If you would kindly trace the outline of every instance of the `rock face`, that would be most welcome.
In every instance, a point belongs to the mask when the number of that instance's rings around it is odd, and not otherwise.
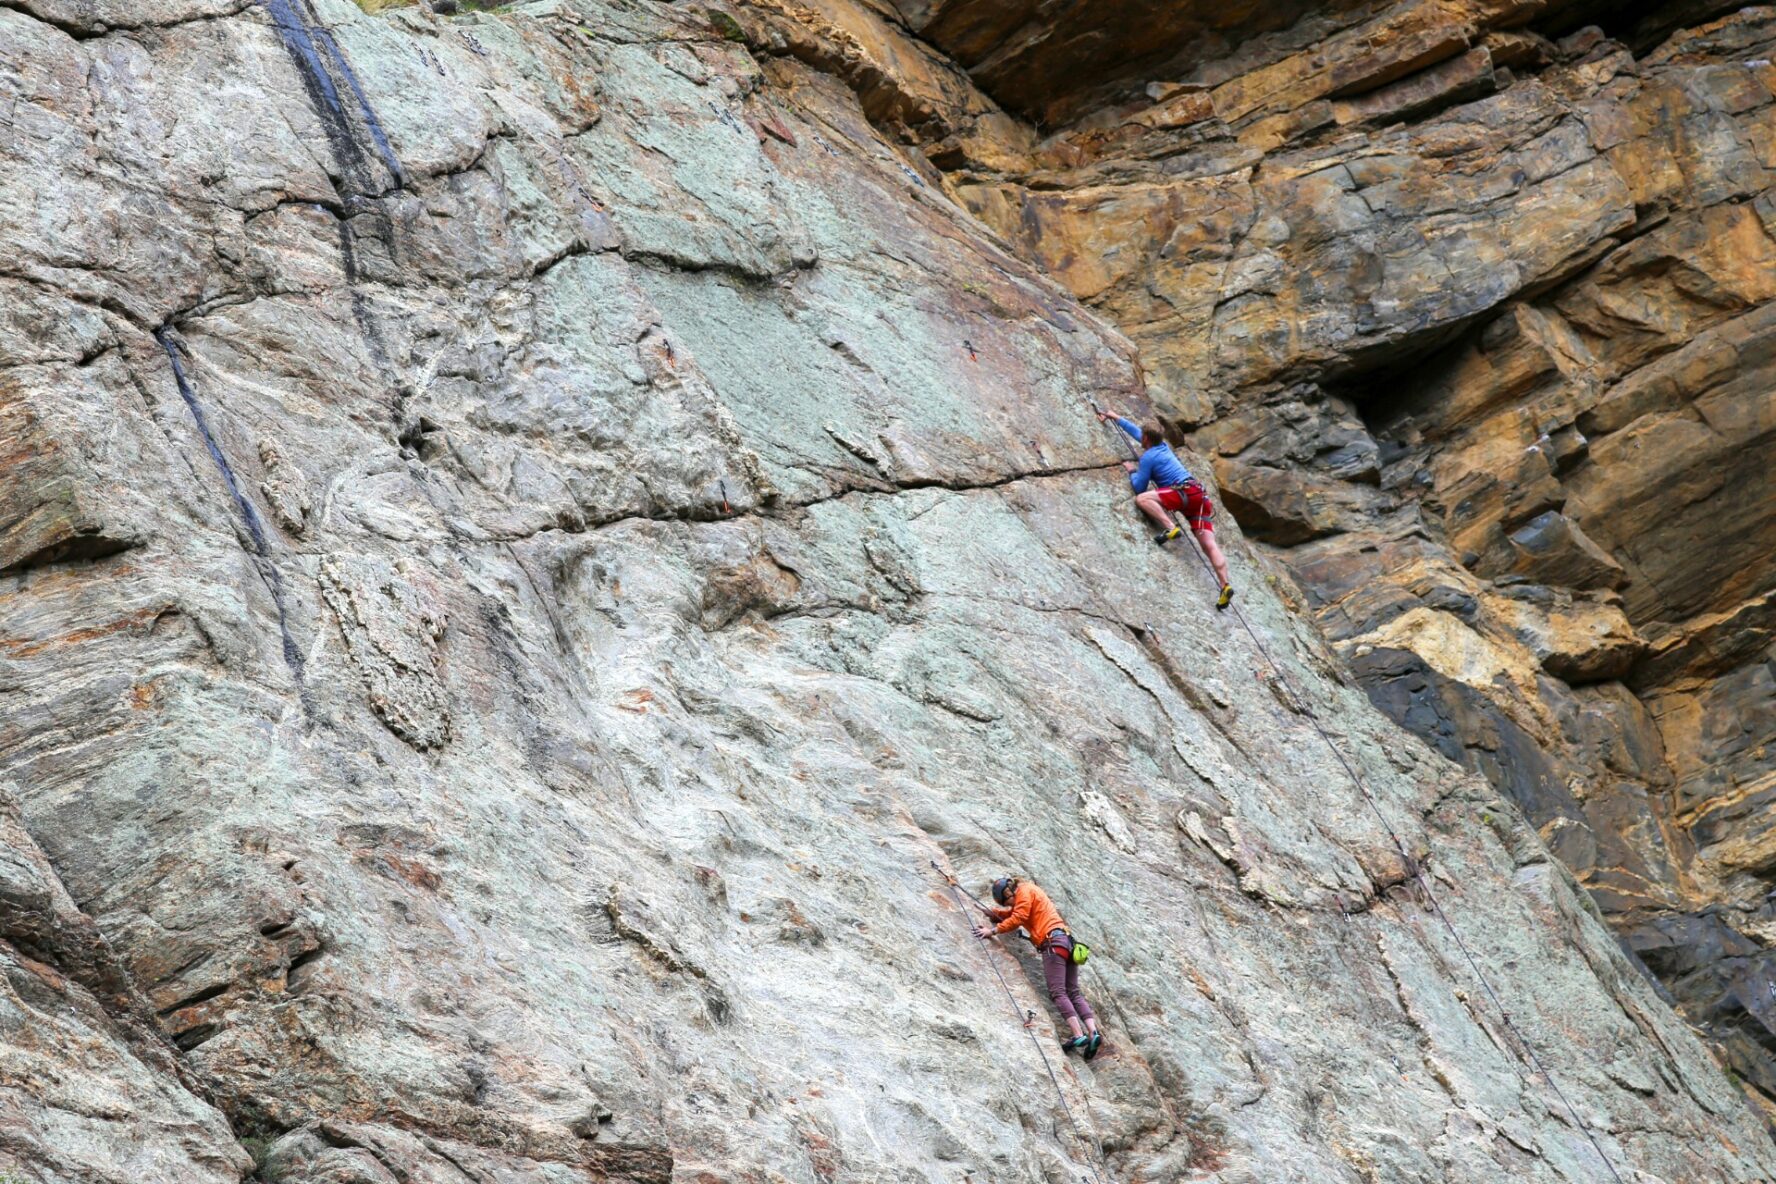
[[[1776,513],[1770,494],[1776,183],[1776,12],[1703,3],[1631,6],[1445,0],[1403,5],[1316,14],[1214,66],[1198,66],[1039,142],[1017,169],[966,162],[948,180],[959,199],[1137,341],[1163,410],[1203,453],[1228,506],[1306,590],[1317,620],[1386,712],[1512,797],[1696,1021],[1717,1030],[1733,1067],[1767,1103],[1776,1098],[1768,903],[1772,886],[1769,628]]]
[[[10,791],[0,786],[0,1022],[5,1028],[5,1083],[0,1089],[8,1118],[3,1160],[30,1179],[237,1181],[254,1163],[237,1143],[225,1117],[198,1096],[202,1089],[155,1026],[155,1017],[106,938],[81,911],[20,821],[18,805]]]
[[[1099,242],[1070,264],[1049,247],[1129,195],[1098,233],[1146,235],[1174,199],[1112,162],[1098,191],[1036,187],[1011,166],[1193,135],[1206,91],[1163,87],[1148,109],[1045,140],[907,26],[925,18],[837,2],[697,8],[632,0],[543,0],[497,14],[205,0],[26,1],[2,10],[0,415],[13,463],[0,478],[0,755],[18,807],[0,819],[0,954],[12,1013],[0,1172],[34,1181],[851,1181],[912,1180],[1518,1181],[1771,1179],[1776,1147],[1725,1074],[1630,959],[1554,851],[1594,882],[1584,843],[1620,843],[1654,890],[1693,873],[1662,846],[1663,795],[1714,793],[1716,699],[1759,719],[1740,586],[1699,580],[1575,512],[1630,493],[1549,460],[1567,503],[1470,476],[1472,561],[1429,518],[1497,434],[1481,429],[1533,389],[1575,417],[1536,423],[1555,459],[1633,374],[1664,416],[1755,371],[1624,345],[1622,359],[1532,298],[1525,268],[1487,306],[1464,279],[1430,291],[1356,266],[1312,299],[1299,288],[1313,254],[1359,260],[1355,166],[1265,164],[1301,217],[1260,232],[1249,163],[1174,184],[1223,190],[1248,279],[1204,324],[1337,303],[1369,284],[1362,326],[1175,343],[1132,316],[1136,253]],[[1636,183],[1593,159],[1588,184],[1515,206],[1478,170],[1470,196],[1500,228],[1584,205],[1541,256],[1581,307],[1628,317],[1636,275],[1743,354],[1755,258],[1681,237],[1693,217],[1760,244],[1756,202],[1678,203],[1706,180],[1690,157]],[[1351,681],[1280,571],[1224,517],[1251,636],[1212,614],[1194,566],[1149,544],[1087,399],[1184,408],[1171,379],[1202,363],[1236,379],[1192,413],[1208,453],[1253,474],[1228,500],[1300,537],[1285,559],[1370,690]],[[1095,952],[1086,982],[1111,1034],[1106,1055],[1047,1078],[1038,1049],[1062,1065],[1030,950],[975,945],[933,862],[977,885],[1010,866],[1047,885]],[[1735,917],[1666,907],[1641,945],[1655,970],[1714,982],[1720,1021],[1758,1048],[1757,945]],[[1434,374],[1535,372],[1495,400],[1413,384],[1379,436],[1334,378],[1447,336]],[[1596,107],[1634,145],[1642,70],[1682,77],[1694,37],[1657,63],[1586,56],[1556,108]],[[1456,139],[1398,149],[1396,236],[1464,224],[1407,181],[1459,158]],[[1523,190],[1591,134],[1565,114],[1524,140]],[[1531,819],[1581,803],[1541,837],[1483,776],[1522,771]],[[1608,770],[1617,780],[1559,798],[1542,767]],[[1660,635],[1647,624],[1666,605],[1735,617]],[[1474,140],[1523,138],[1515,107],[1464,125]],[[1664,232],[1632,207],[1639,182],[1672,194]],[[1378,89],[1461,58],[1401,55]],[[1247,79],[1253,119],[1293,115]],[[1721,438],[1752,439],[1756,425],[1726,403]],[[1508,582],[1513,563],[1582,578]],[[1737,453],[1697,437],[1686,465]],[[1757,840],[1722,836],[1753,875]],[[1701,38],[1756,37],[1752,16]],[[1332,105],[1352,84],[1298,83]],[[1205,139],[1209,159],[1265,151]],[[1760,81],[1736,66],[1708,96]],[[1212,266],[1181,238],[1179,268]]]

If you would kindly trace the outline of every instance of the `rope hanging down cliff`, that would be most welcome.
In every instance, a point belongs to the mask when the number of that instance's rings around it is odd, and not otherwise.
[[[1099,1172],[1103,1161],[1102,1151],[1095,1139],[1087,1140],[1066,1100],[1057,1075],[1032,1027],[1033,1015],[1026,1017],[1024,1009],[1019,1006],[1006,978],[989,951],[983,951],[983,955],[1005,993],[1014,1013],[1038,1053],[1076,1141],[1088,1151],[1089,1178],[1096,1184],[1103,1184],[1104,1178]],[[944,881],[959,910],[966,916],[967,909],[958,893],[964,893],[985,913],[985,906],[972,894],[961,888],[959,882],[932,858],[930,865]]]
[[[1284,690],[1291,710],[1306,717],[1374,814],[1403,861],[1402,865],[1454,942],[1499,1017],[1502,1025],[1514,1040],[1532,1071],[1542,1077],[1565,1109],[1575,1129],[1583,1133],[1616,1184],[1624,1184],[1616,1166],[1512,1018],[1477,959],[1441,905],[1418,861],[1413,858],[1362,778],[1268,650],[1240,608],[1232,604],[1234,614]],[[1215,571],[1199,545],[1193,549],[1212,577],[1226,589],[1225,573]],[[1121,429],[1112,432],[1133,453],[1133,445]],[[1094,400],[1089,404],[1102,423],[1105,416]],[[1200,537],[1192,530],[1192,541],[1200,543]],[[1520,1080],[1527,1084],[1520,1068],[1516,1070]],[[1174,527],[1184,526],[1173,515]]]

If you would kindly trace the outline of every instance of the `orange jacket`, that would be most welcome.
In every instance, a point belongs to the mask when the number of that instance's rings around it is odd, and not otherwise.
[[[994,931],[1000,933],[1009,932],[1021,926],[1026,929],[1033,944],[1041,949],[1053,930],[1066,928],[1064,921],[1048,895],[1036,885],[1020,881],[1013,894],[1009,910],[995,910],[1003,914]]]

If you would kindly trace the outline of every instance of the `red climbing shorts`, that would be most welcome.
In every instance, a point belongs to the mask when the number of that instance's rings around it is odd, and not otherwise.
[[[1213,530],[1212,518],[1214,511],[1213,505],[1200,484],[1192,482],[1182,487],[1167,487],[1159,491],[1160,504],[1168,511],[1183,513],[1192,530],[1197,532]]]

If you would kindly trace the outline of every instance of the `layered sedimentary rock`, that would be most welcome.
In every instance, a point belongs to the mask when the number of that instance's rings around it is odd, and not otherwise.
[[[1016,161],[1037,136],[940,53],[872,9],[544,1],[493,14],[148,0],[109,7],[27,0],[2,12],[0,404],[12,464],[0,484],[0,758],[17,799],[0,910],[15,1018],[0,1171],[33,1180],[326,1182],[863,1180],[1580,1181],[1762,1180],[1776,1174],[1776,1148],[1700,1041],[1658,996],[1515,805],[1376,711],[1263,556],[1225,519],[1252,638],[1206,611],[1196,570],[1148,543],[1087,400],[1143,401],[1142,349],[986,229],[931,162]],[[1030,1033],[1061,1064],[1030,952],[975,947],[932,862],[975,884],[1010,867],[1044,882],[1096,951],[1087,981],[1111,1035],[1105,1055],[1048,1079]],[[1603,667],[1583,604],[1546,647]],[[1457,928],[1429,909],[1417,867]]]
[[[1386,712],[1508,793],[1760,1095],[1776,1098],[1769,936],[1769,635],[1772,541],[1769,325],[1773,312],[1776,12],[1705,4],[1610,6],[1493,0],[1437,0],[1306,16],[1290,31],[1156,81],[1037,143],[1027,156],[940,152],[959,200],[1138,342],[1162,408],[1199,448],[1228,508],[1281,558],[1308,594],[1317,619]]]

